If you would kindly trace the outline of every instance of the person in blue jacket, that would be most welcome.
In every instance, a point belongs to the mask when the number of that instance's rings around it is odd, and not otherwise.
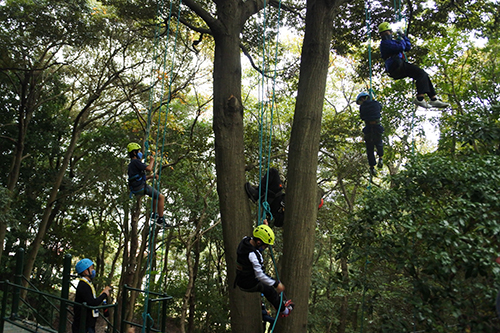
[[[398,38],[393,40],[393,32],[388,22],[384,22],[379,25],[379,33],[381,37],[380,49],[381,55],[385,62],[385,68],[389,75],[395,80],[410,77],[416,81],[417,96],[413,101],[413,103],[424,108],[444,108],[450,105],[442,101],[437,98],[435,89],[427,73],[422,69],[417,66],[406,61],[404,52],[409,51],[412,46],[408,37],[404,34],[402,30],[398,30]],[[424,98],[426,94],[431,101],[426,102]]]
[[[367,156],[371,174],[376,176],[375,166],[376,164],[379,169],[383,167],[383,160],[382,158],[384,153],[383,148],[382,136],[384,129],[380,122],[382,105],[377,101],[373,100],[367,92],[361,92],[356,98],[356,102],[360,107],[360,117],[365,123],[363,130]],[[378,162],[377,164],[374,152],[375,148],[378,156]]]

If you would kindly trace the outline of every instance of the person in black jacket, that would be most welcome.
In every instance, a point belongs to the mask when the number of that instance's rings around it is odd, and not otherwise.
[[[365,92],[361,92],[356,98],[356,102],[360,107],[360,117],[365,123],[363,130],[367,156],[371,174],[376,176],[375,166],[376,164],[379,169],[383,167],[383,160],[382,158],[384,153],[383,148],[382,136],[384,129],[380,122],[382,105],[378,101],[372,100],[369,94]],[[376,147],[378,158],[378,162],[377,164],[374,152]]]
[[[280,282],[275,280],[265,273],[263,266],[263,258],[261,253],[270,245],[274,245],[274,233],[265,220],[264,224],[257,226],[253,232],[253,237],[244,237],[238,246],[237,251],[237,271],[235,283],[242,291],[249,292],[258,292],[263,294],[270,303],[274,306],[276,310],[280,309],[280,317],[285,317],[289,315],[293,308],[294,304],[291,300],[281,301],[279,293],[285,291],[285,286]]]
[[[111,287],[106,286],[97,298],[96,296],[96,292],[92,282],[95,276],[94,263],[89,259],[86,258],[79,261],[76,265],[76,270],[80,277],[75,296],[75,302],[80,303],[85,303],[90,306],[99,306],[110,294]],[[99,311],[95,309],[87,309],[85,318],[85,333],[95,333],[95,329],[97,317],[99,317]],[[79,333],[82,310],[82,305],[74,305],[74,319],[72,325],[72,333]]]
[[[409,39],[402,30],[398,30],[398,38],[394,40],[392,30],[388,22],[384,22],[379,25],[379,32],[381,39],[380,48],[381,56],[384,60],[386,70],[392,78],[396,80],[408,77],[414,79],[416,83],[417,95],[413,103],[424,108],[445,108],[450,105],[442,101],[437,98],[435,89],[427,73],[416,65],[406,61],[404,52],[409,51],[412,46]],[[426,94],[431,100],[427,103],[424,99]]]
[[[146,180],[156,177],[157,180],[159,175],[146,175],[146,172],[150,172],[153,171],[154,161],[154,156],[150,154],[150,161],[148,165],[142,162],[143,155],[141,151],[141,147],[139,144],[132,142],[127,145],[127,149],[131,160],[128,166],[128,178],[131,195],[133,194],[137,196],[147,195],[153,198],[153,211],[158,214],[158,218],[156,220],[156,224],[160,227],[167,226],[164,216],[164,205],[165,197],[150,185],[146,184]]]

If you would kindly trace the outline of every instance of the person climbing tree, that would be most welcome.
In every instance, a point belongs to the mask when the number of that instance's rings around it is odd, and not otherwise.
[[[416,81],[417,97],[412,101],[416,105],[425,108],[444,108],[450,105],[442,101],[437,98],[435,89],[427,73],[422,69],[417,66],[406,61],[405,52],[410,50],[412,46],[410,40],[400,28],[397,32],[398,38],[393,40],[393,32],[388,22],[382,22],[378,28],[381,39],[380,48],[381,55],[385,62],[385,68],[389,75],[396,80],[409,77]],[[431,99],[428,103],[424,100],[425,94]]]
[[[245,236],[238,246],[237,251],[237,268],[234,286],[238,286],[243,292],[258,292],[263,294],[270,303],[274,306],[277,311],[281,310],[279,317],[287,317],[293,309],[294,303],[290,300],[285,300],[281,301],[279,293],[285,291],[285,286],[280,282],[275,280],[266,274],[263,267],[263,258],[261,253],[270,245],[273,246],[275,237],[274,233],[268,225],[265,219],[264,224],[257,226],[253,231],[253,237]]]
[[[248,196],[253,203],[259,203],[259,192],[260,194],[260,203],[266,201],[266,196],[269,206],[270,214],[266,214],[267,218],[272,222],[273,227],[283,227],[284,223],[285,205],[285,196],[283,182],[280,176],[279,171],[275,168],[269,168],[269,177],[265,174],[261,180],[259,186],[253,185],[249,182],[245,182],[245,190]],[[322,197],[324,193],[318,186],[318,210],[322,207],[324,202]]]
[[[96,296],[96,292],[92,282],[96,274],[92,260],[85,258],[78,262],[75,267],[76,271],[80,277],[76,290],[75,298],[75,302],[82,304],[84,302],[89,306],[99,306],[106,298],[110,296],[111,286],[106,286],[97,298]],[[95,329],[97,318],[99,315],[99,310],[95,309],[88,309],[85,318],[85,333],[95,333]],[[81,305],[74,305],[74,319],[72,325],[72,332],[75,333],[80,332],[80,327],[82,307]]]
[[[261,196],[261,203],[267,200],[270,206],[270,213],[272,214],[272,221],[275,227],[282,227],[284,219],[285,195],[283,191],[283,183],[280,177],[278,169],[273,168],[269,168],[269,178],[265,174],[261,180],[259,186],[252,185],[249,181],[245,185],[245,189],[248,196],[255,204],[259,201],[259,192]],[[267,218],[271,218],[268,214]]]
[[[384,129],[380,122],[382,105],[377,101],[373,100],[367,92],[361,92],[356,98],[356,102],[359,106],[360,112],[360,117],[365,123],[363,130],[367,156],[371,174],[376,176],[377,172],[374,168],[376,164],[379,169],[383,167],[383,147],[382,136]],[[378,158],[378,162],[377,164],[374,152],[376,147]]]
[[[137,196],[147,195],[153,198],[153,214],[158,216],[155,223],[160,227],[167,226],[164,217],[164,202],[165,198],[163,194],[159,193],[157,190],[146,184],[146,180],[156,177],[157,180],[159,175],[146,175],[146,172],[150,172],[153,171],[154,163],[154,156],[151,154],[149,165],[144,164],[142,161],[143,155],[141,151],[141,147],[139,144],[132,142],[127,145],[127,149],[131,160],[128,166],[128,180],[131,193]]]
[[[262,318],[264,331],[265,332],[266,332],[267,324],[268,322],[271,326],[272,327],[275,321],[275,318],[270,315],[270,311],[267,309],[265,304],[263,300],[261,303]]]

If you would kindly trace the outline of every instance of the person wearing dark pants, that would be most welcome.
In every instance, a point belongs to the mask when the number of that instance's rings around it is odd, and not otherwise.
[[[368,93],[362,91],[356,98],[356,102],[360,107],[360,117],[365,123],[363,130],[367,156],[371,174],[376,176],[375,164],[379,169],[383,167],[383,147],[382,136],[384,129],[380,122],[382,105],[377,101],[373,100]],[[376,148],[378,159],[378,163],[377,163],[374,152]]]
[[[412,46],[408,37],[404,34],[402,30],[398,30],[398,38],[393,40],[393,32],[388,22],[384,22],[379,25],[379,33],[381,37],[380,49],[381,55],[385,63],[385,68],[389,75],[395,80],[407,77],[414,79],[416,83],[417,95],[413,103],[424,108],[445,108],[450,105],[438,99],[436,92],[430,79],[427,73],[416,65],[406,62],[405,52],[410,50]],[[426,102],[424,98],[426,94],[431,101]]]
[[[76,271],[80,277],[76,290],[75,298],[75,302],[79,304],[75,304],[74,309],[74,319],[72,325],[72,333],[76,333],[80,332],[82,308],[81,303],[85,303],[89,306],[99,306],[110,294],[111,287],[108,286],[97,296],[92,280],[95,278],[96,272],[94,268],[94,263],[89,259],[86,258],[79,261],[76,265]],[[85,333],[95,333],[96,327],[96,322],[99,315],[99,310],[93,309],[86,309],[85,322]]]
[[[236,279],[234,285],[239,287],[243,292],[258,292],[264,295],[269,302],[274,306],[277,311],[280,311],[279,317],[287,317],[293,309],[294,304],[289,300],[281,300],[280,293],[285,290],[285,286],[280,282],[275,280],[266,274],[263,267],[263,258],[261,253],[270,245],[274,245],[274,233],[265,220],[264,224],[257,226],[253,232],[253,237],[244,237],[238,246],[237,251],[237,264]]]

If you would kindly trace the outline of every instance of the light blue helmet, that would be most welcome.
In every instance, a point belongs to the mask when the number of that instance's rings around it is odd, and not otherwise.
[[[75,268],[77,273],[80,274],[93,265],[95,264],[90,259],[84,258],[77,263]]]
[[[368,97],[369,99],[370,95],[366,92],[361,92],[361,94],[360,92],[356,98],[356,102],[359,106],[360,103],[359,102],[360,98],[364,97]]]

